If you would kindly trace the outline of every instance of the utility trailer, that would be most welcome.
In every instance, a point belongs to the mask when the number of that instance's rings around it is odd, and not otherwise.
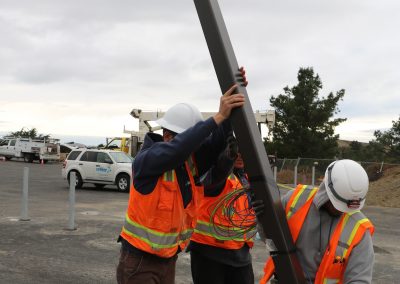
[[[29,138],[6,136],[0,140],[0,156],[4,156],[8,161],[12,158],[23,158],[25,162],[31,163],[36,160],[41,161],[45,163],[49,161],[60,161],[60,143],[59,139],[38,137],[39,138]]]

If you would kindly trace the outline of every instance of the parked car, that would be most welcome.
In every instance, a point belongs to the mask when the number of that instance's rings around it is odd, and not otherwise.
[[[98,188],[102,188],[106,185],[116,185],[119,191],[129,191],[131,180],[132,182],[132,166],[133,158],[121,151],[78,148],[70,152],[63,164],[62,173],[63,178],[68,180],[70,184],[70,172],[76,172],[76,188],[81,188],[84,183],[92,183]]]

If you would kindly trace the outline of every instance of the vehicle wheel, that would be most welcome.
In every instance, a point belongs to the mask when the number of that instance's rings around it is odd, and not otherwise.
[[[6,157],[4,158],[8,161],[11,160],[11,157]]]
[[[94,184],[97,189],[102,189],[106,186],[104,184]]]
[[[77,189],[81,188],[83,184],[81,176],[79,173],[80,172],[75,171],[71,171],[69,174],[68,172],[68,182],[70,185],[70,173],[73,172],[75,172],[76,176],[76,181],[75,188]]]
[[[29,154],[25,154],[24,157],[24,162],[31,163],[32,163],[34,158],[33,155]]]
[[[116,179],[116,183],[118,190],[124,192],[128,192],[130,188],[130,179],[129,175],[125,174],[119,174]]]

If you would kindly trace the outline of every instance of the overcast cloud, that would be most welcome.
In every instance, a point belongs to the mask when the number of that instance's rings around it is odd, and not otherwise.
[[[140,1],[74,0],[67,1],[47,0],[30,1],[0,0],[0,132],[14,131],[26,127],[35,127],[42,133],[73,135],[120,136],[124,127],[137,130],[137,123],[128,115],[132,108],[151,110],[165,109],[177,102],[193,102],[203,111],[217,111],[220,90],[193,2],[186,0],[157,1],[153,0]],[[298,68],[312,66],[321,78],[324,86],[321,97],[344,88],[347,94],[339,105],[339,116],[349,120],[336,129],[343,139],[365,141],[372,139],[374,130],[390,128],[393,120],[397,120],[400,113],[399,82],[400,41],[398,34],[400,2],[396,1],[349,0],[323,1],[219,0],[239,64],[246,67],[249,81],[248,92],[254,110],[270,109],[269,97],[282,93],[282,87],[295,85]]]

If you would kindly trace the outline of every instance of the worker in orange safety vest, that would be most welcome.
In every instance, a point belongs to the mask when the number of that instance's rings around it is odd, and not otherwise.
[[[308,283],[371,283],[374,258],[372,235],[374,231],[374,225],[360,211],[364,205],[369,183],[367,174],[361,165],[351,160],[340,160],[332,163],[327,167],[323,182],[318,189],[303,185],[299,185],[285,196],[282,200],[292,237],[297,249],[296,253]],[[270,251],[271,257],[267,260],[264,270],[264,276],[259,282],[265,284],[274,274],[273,251]]]
[[[152,133],[147,133],[142,147],[135,159],[133,165],[133,182],[131,186],[128,206],[125,217],[125,222],[119,237],[121,244],[121,252],[116,274],[118,283],[151,283],[172,284],[175,280],[175,269],[177,254],[184,249],[189,241],[195,225],[198,205],[204,190],[199,182],[199,177],[207,172],[217,159],[220,153],[225,149],[227,135],[231,130],[229,118],[232,109],[243,106],[244,102],[244,95],[235,93],[237,85],[233,85],[221,98],[218,113],[203,122],[201,112],[192,104],[182,103],[173,106],[156,122],[163,128],[163,135]],[[244,78],[244,69],[241,73]]]
[[[194,284],[254,284],[254,278],[251,257],[249,250],[253,245],[253,236],[257,231],[251,226],[255,224],[255,215],[248,198],[249,183],[246,175],[244,171],[244,164],[241,156],[238,152],[236,140],[232,139],[228,142],[228,155],[221,155],[223,159],[235,161],[233,171],[220,185],[212,182],[213,188],[205,185],[205,196],[202,201],[199,210],[199,214],[196,227],[191,239],[189,247],[191,255],[191,270]],[[232,203],[233,208],[225,208],[226,204],[222,205],[221,199],[234,192],[241,193],[238,197],[232,197]],[[241,227],[235,227],[237,223]],[[219,164],[224,163],[220,161]]]

